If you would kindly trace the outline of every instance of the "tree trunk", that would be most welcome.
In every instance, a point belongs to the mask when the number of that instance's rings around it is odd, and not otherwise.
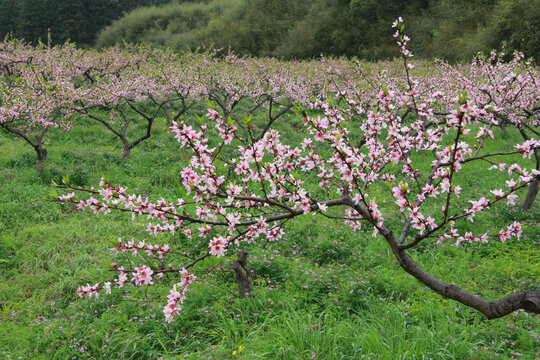
[[[522,210],[525,211],[529,210],[532,206],[536,198],[538,191],[538,190],[540,183],[540,177],[539,177],[534,181],[530,183],[528,192],[525,200],[522,206]]]
[[[448,284],[436,278],[425,270],[408,255],[404,249],[400,249],[398,241],[393,235],[391,231],[383,225],[379,227],[379,232],[383,236],[390,247],[394,255],[404,270],[432,290],[446,298],[452,299],[481,312],[489,319],[499,318],[509,314],[519,309],[523,309],[528,312],[540,314],[540,293],[533,291],[523,291],[509,295],[497,301],[489,301],[466,291],[453,284]],[[347,203],[366,218],[370,218],[370,213],[365,207],[348,199]]]
[[[48,151],[40,146],[34,148],[37,154],[37,169],[38,173],[41,173],[44,169],[44,165],[46,158],[48,154]]]
[[[23,129],[8,126],[4,123],[0,123],[0,127],[11,133],[15,134],[25,140],[29,144],[33,147],[36,152],[37,156],[37,170],[40,174],[44,169],[44,163],[46,158],[48,154],[48,151],[42,147],[43,142],[42,141],[45,135],[48,130],[48,127],[44,127],[36,137],[35,139],[31,139],[29,135],[24,133]]]
[[[247,266],[247,262],[248,252],[247,248],[243,248],[237,255],[238,260],[230,266],[235,271],[239,294],[240,297],[246,297],[251,295],[253,291],[253,287]]]
[[[540,294],[534,291],[522,291],[505,297],[497,301],[488,301],[476,295],[470,293],[452,284],[445,283],[437,279],[423,269],[408,255],[398,250],[399,254],[394,253],[403,269],[437,293],[447,298],[452,299],[477,310],[484,314],[489,319],[499,318],[519,309],[538,314],[540,313]]]
[[[124,141],[124,146],[122,159],[124,160],[128,160],[130,156],[130,153],[131,147],[129,143],[125,143]]]

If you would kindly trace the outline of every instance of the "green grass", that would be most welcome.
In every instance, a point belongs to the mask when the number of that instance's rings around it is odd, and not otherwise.
[[[167,285],[141,289],[128,288],[97,299],[77,299],[77,286],[110,279],[111,241],[119,237],[141,239],[149,237],[144,229],[144,218],[131,223],[129,216],[110,214],[106,216],[75,212],[73,208],[46,201],[51,181],[59,182],[68,173],[72,185],[95,186],[103,175],[137,193],[175,199],[183,193],[178,172],[189,157],[168,134],[165,121],[161,118],[149,140],[133,150],[130,160],[122,162],[120,143],[92,122],[75,128],[69,133],[55,132],[51,135],[46,170],[37,176],[34,164],[35,156],[27,145],[3,132],[0,136],[0,358],[13,359],[102,359],[466,359],[533,359],[539,357],[539,318],[520,311],[501,319],[488,321],[479,313],[433,293],[403,272],[382,239],[371,237],[371,230],[355,233],[338,222],[307,216],[289,224],[284,241],[250,246],[249,267],[256,272],[254,297],[237,299],[234,278],[230,272],[214,272],[192,288],[181,315],[171,324],[166,324],[161,312],[168,290]],[[504,223],[517,218],[527,223],[522,240],[461,248],[425,243],[410,254],[426,269],[442,279],[490,299],[496,299],[521,289],[538,289],[540,276],[539,261],[538,200],[533,209],[526,213],[502,205],[497,207],[494,217],[478,216],[473,223],[463,225],[478,232],[498,228]],[[472,174],[457,173],[467,185],[460,199],[464,204],[472,193],[479,198],[484,182],[495,188],[503,181],[485,168],[476,168]],[[148,239],[154,243],[170,243],[172,247],[185,245],[187,240],[177,234]],[[383,208],[393,206],[382,184],[377,195]],[[221,264],[226,271],[231,260],[211,259],[203,268]],[[493,148],[510,144],[519,135],[509,132],[503,143],[492,143]],[[417,156],[415,166],[430,166],[427,157]],[[298,142],[304,135],[288,131],[289,142]],[[294,125],[300,120],[293,117],[282,121]],[[387,220],[398,225],[399,218]]]

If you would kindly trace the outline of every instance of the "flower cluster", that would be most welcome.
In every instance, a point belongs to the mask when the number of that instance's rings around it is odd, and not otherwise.
[[[400,46],[403,56],[408,57],[412,57],[413,55],[407,48],[407,44],[410,39],[408,36],[403,34],[404,26],[404,22],[401,16],[395,21],[393,22],[392,27],[397,29],[393,36],[399,39],[400,40],[396,43]]]
[[[99,283],[96,283],[96,284],[92,286],[88,284],[86,286],[82,286],[77,289],[77,293],[79,297],[86,297],[84,296],[91,297],[93,296],[97,298],[99,297]]]
[[[154,272],[151,269],[144,265],[140,267],[135,267],[135,272],[132,273],[133,277],[132,280],[137,286],[148,285],[153,285],[152,276]]]
[[[188,287],[198,278],[192,274],[189,274],[187,270],[183,269],[179,272],[184,278],[171,289],[167,298],[168,299],[167,304],[163,309],[164,314],[166,322],[171,322],[178,313],[182,309],[181,305],[182,305],[185,299],[185,292],[188,291]]]
[[[144,252],[147,256],[156,257],[160,259],[166,254],[170,251],[169,245],[166,244],[162,246],[158,244],[154,245],[147,243],[144,239],[137,244],[136,245],[133,239],[125,243],[120,237],[118,240],[119,246],[111,248],[111,250],[115,251],[116,256],[121,252],[131,251],[131,255],[136,255],[140,252]]]

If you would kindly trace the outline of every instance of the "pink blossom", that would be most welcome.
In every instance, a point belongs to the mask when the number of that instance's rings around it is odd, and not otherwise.
[[[133,275],[132,281],[134,281],[136,285],[140,286],[143,285],[152,285],[153,283],[152,278],[153,270],[152,270],[146,266],[143,266],[139,267],[135,267],[135,272],[131,274]]]

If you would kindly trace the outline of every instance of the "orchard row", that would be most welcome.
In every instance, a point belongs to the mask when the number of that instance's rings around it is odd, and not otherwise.
[[[119,47],[101,51],[81,50],[69,44],[53,47],[43,45],[35,47],[16,41],[4,41],[0,46],[0,127],[24,139],[36,151],[38,170],[42,170],[47,154],[44,144],[49,128],[69,128],[78,124],[81,117],[87,117],[100,123],[121,141],[124,149],[123,158],[128,159],[132,148],[149,138],[157,117],[167,117],[169,125],[183,116],[196,104],[212,103],[219,107],[225,119],[242,120],[251,115],[264,116],[267,122],[263,129],[268,130],[274,121],[299,105],[311,107],[316,101],[337,97],[352,100],[366,108],[378,108],[385,97],[392,96],[392,112],[404,117],[412,111],[428,123],[435,117],[449,114],[457,97],[465,93],[476,104],[488,105],[495,111],[498,126],[514,125],[522,131],[524,139],[537,135],[539,86],[537,70],[518,53],[511,62],[503,63],[494,52],[487,58],[478,58],[470,65],[453,67],[441,62],[433,64],[419,63],[414,70],[411,62],[405,75],[400,60],[376,64],[338,59],[323,59],[306,62],[297,62],[237,57],[231,54],[223,58],[210,53],[177,55],[171,52],[151,49],[141,46]],[[135,122],[143,122],[147,131],[129,139],[128,129]],[[405,36],[400,43],[404,47],[409,39]]]

